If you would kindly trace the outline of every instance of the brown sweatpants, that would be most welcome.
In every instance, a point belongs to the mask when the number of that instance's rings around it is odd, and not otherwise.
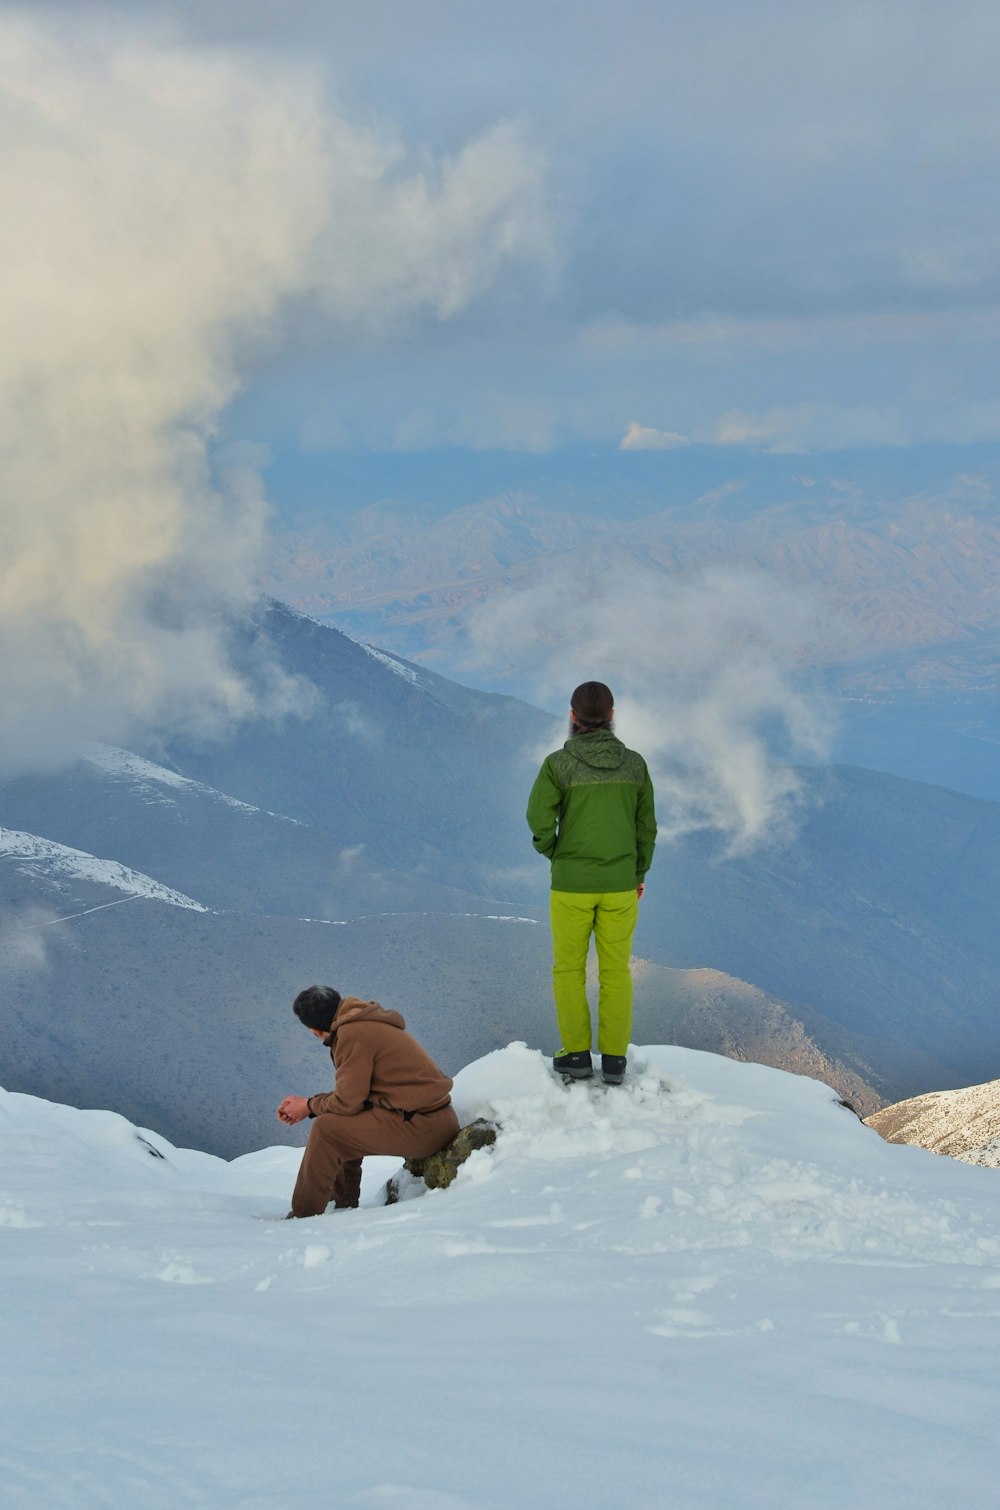
[[[397,1155],[406,1158],[422,1158],[437,1152],[456,1136],[461,1128],[451,1104],[435,1111],[415,1113],[408,1121],[398,1112],[376,1106],[351,1116],[332,1112],[317,1116],[313,1122],[292,1197],[291,1214],[295,1217],[307,1217],[323,1213],[332,1199],[336,1207],[355,1207],[359,1204],[362,1158],[366,1154]]]

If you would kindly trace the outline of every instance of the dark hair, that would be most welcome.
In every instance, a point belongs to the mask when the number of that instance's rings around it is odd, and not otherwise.
[[[585,732],[597,729],[610,729],[614,707],[614,700],[612,692],[604,683],[592,681],[579,685],[572,694],[571,707],[575,716],[576,731]]]
[[[293,1003],[293,1010],[302,1023],[309,1028],[329,1032],[342,999],[340,993],[331,987],[322,985],[312,985],[299,993]]]

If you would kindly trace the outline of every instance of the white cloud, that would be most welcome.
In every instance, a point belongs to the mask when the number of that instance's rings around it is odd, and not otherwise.
[[[647,756],[658,791],[658,811],[665,836],[706,827],[719,831],[735,851],[781,836],[795,816],[801,786],[789,759],[824,756],[830,736],[822,710],[801,687],[809,647],[824,629],[810,599],[761,573],[714,569],[685,581],[629,571],[611,574],[586,583],[554,573],[536,587],[490,600],[470,616],[470,661],[531,682],[540,701],[558,706],[581,680],[606,681],[615,694],[620,737]]]
[[[0,97],[3,284],[0,288],[0,675],[6,764],[56,758],[80,739],[124,740],[137,728],[163,726],[213,733],[261,707],[230,655],[227,626],[251,606],[269,511],[250,454],[214,468],[209,451],[217,419],[282,309],[311,300],[334,335],[353,329],[382,332],[404,317],[450,317],[488,287],[508,259],[546,255],[541,166],[514,127],[498,125],[446,158],[410,164],[400,147],[355,127],[329,108],[316,74],[285,60],[86,28],[50,14],[48,21],[0,17]],[[272,666],[263,711],[287,713],[302,694]]]
[[[628,427],[624,436],[619,444],[618,450],[664,451],[681,447],[689,443],[688,437],[682,434],[645,427],[633,422]]]
[[[0,916],[0,967],[12,976],[48,969],[49,964],[48,944],[55,924],[59,921],[56,913],[35,903]]]
[[[361,741],[374,748],[382,742],[383,732],[371,719],[367,717],[358,704],[352,700],[342,702],[336,705],[334,710],[340,718],[347,733],[353,738]]]

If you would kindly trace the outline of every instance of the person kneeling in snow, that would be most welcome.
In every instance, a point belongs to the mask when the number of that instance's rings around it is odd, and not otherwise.
[[[452,1082],[406,1029],[400,1013],[383,1009],[377,1002],[342,996],[330,986],[313,985],[297,994],[292,1009],[305,1026],[330,1049],[336,1075],[334,1091],[309,1097],[287,1096],[276,1110],[279,1120],[289,1125],[314,1118],[292,1198],[291,1218],[323,1214],[331,1200],[338,1209],[359,1206],[362,1159],[367,1153],[423,1159],[443,1149],[461,1130],[450,1100]]]

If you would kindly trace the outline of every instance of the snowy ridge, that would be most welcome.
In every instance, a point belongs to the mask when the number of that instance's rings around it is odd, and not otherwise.
[[[0,1092],[0,1279],[9,1302],[8,1358],[31,1358],[4,1400],[11,1447],[0,1450],[0,1481],[12,1503],[66,1503],[61,1487],[72,1483],[75,1504],[259,1509],[329,1489],[339,1510],[398,1504],[420,1510],[537,1510],[553,1504],[612,1510],[789,1510],[992,1502],[995,1488],[996,1341],[1000,1299],[1000,1186],[994,1174],[882,1142],[817,1082],[678,1048],[632,1049],[626,1085],[561,1084],[538,1053],[517,1043],[462,1070],[454,1088],[460,1118],[490,1114],[503,1125],[495,1148],[472,1155],[452,1188],[383,1207],[382,1188],[397,1160],[366,1160],[362,1210],[283,1222],[298,1153],[273,1148],[226,1163],[135,1130],[124,1119]],[[324,1429],[303,1426],[311,1402]]]
[[[83,757],[87,762],[110,775],[129,779],[152,794],[160,787],[173,788],[208,795],[234,809],[250,813],[263,811],[225,793],[160,766],[122,748],[92,743],[86,747]],[[162,794],[157,794],[153,800],[168,801]]]
[[[84,880],[111,887],[130,896],[151,898],[178,907],[201,912],[210,911],[202,904],[140,872],[135,871],[113,860],[100,858],[31,834],[0,828],[0,858],[12,859],[24,873],[43,880],[62,879]]]
[[[355,641],[367,654],[405,680],[416,686],[420,686],[420,678],[413,668],[404,664],[392,655],[377,648],[365,640]]]
[[[110,774],[130,777],[136,781],[184,789],[196,786],[190,779],[135,754],[123,748],[90,742],[82,752],[83,758],[90,764]]]
[[[525,924],[532,926],[540,926],[540,919],[510,914],[485,914],[468,912],[457,915],[468,917],[478,918],[489,921],[510,922]]]
[[[299,607],[283,599],[277,598],[269,594],[265,594],[263,600],[266,609],[289,620],[307,624],[328,631],[332,626],[328,623],[305,612]]]
[[[376,918],[415,917],[413,916],[437,917],[441,915],[440,911],[402,912],[397,910],[374,913],[360,913],[349,919],[334,919],[302,917],[298,921],[336,926],[347,926],[352,922],[367,921]],[[485,914],[474,912],[460,912],[451,914],[451,916],[489,921],[526,924],[535,927],[540,926],[538,919],[510,914]]]

